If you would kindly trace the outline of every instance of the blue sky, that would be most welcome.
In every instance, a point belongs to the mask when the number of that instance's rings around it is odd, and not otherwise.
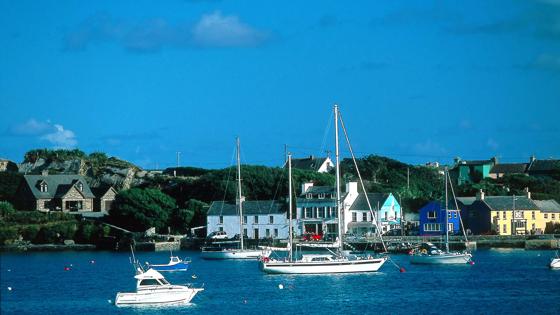
[[[451,162],[452,158],[479,159],[497,156],[503,161],[526,161],[532,153],[539,158],[560,157],[560,0],[508,1],[301,1],[271,3],[267,1],[14,1],[0,0],[0,157],[20,162],[26,151],[35,148],[79,148],[86,152],[101,151],[133,162],[145,168],[166,167],[176,164],[176,151],[181,151],[181,165],[216,168],[230,165],[236,136],[241,137],[243,161],[250,164],[281,165],[286,143],[295,156],[322,155],[332,148],[332,127],[329,123],[334,102],[339,103],[357,155],[378,154],[417,164],[429,161]]]

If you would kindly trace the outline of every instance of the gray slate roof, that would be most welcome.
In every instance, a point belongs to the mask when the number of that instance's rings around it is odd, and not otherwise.
[[[458,165],[478,165],[489,164],[493,164],[493,161],[491,160],[463,160],[459,161]]]
[[[476,197],[456,197],[457,201],[461,203],[466,206],[472,205],[476,200]]]
[[[81,181],[83,185],[83,193],[85,198],[95,198],[89,186],[83,177],[79,175],[24,175],[24,178],[31,191],[36,199],[49,199],[61,197],[69,191],[71,187],[79,181]],[[47,192],[41,192],[38,184],[43,180],[47,185]]]
[[[490,171],[490,173],[499,174],[497,173],[504,174],[521,174],[526,172],[528,165],[528,163],[504,163],[502,164],[498,164],[494,165]]]
[[[319,194],[323,193],[328,194],[336,194],[336,190],[335,187],[331,186],[312,186],[308,188],[306,192],[302,193],[302,195],[309,194],[307,193],[315,194]]]
[[[389,196],[389,193],[368,193],[367,195],[371,205],[372,209],[376,209],[377,205],[382,206]],[[366,198],[364,193],[360,193],[352,205],[351,204],[350,210],[369,210]]]
[[[544,171],[549,171],[557,169],[560,169],[560,160],[555,160],[549,159],[551,160],[535,160],[529,167],[529,171],[533,172]]]
[[[486,196],[483,201],[486,204],[493,210],[513,210],[513,196]],[[515,205],[515,209],[522,210],[539,210],[539,207],[530,199],[526,197],[520,196],[516,196]]]
[[[267,200],[263,201],[244,201],[242,205],[243,205],[243,215],[256,215],[279,214],[283,214],[287,212],[287,207],[284,203],[272,200]],[[236,203],[229,203],[222,201],[213,201],[208,211],[207,215],[238,215],[238,211]]]
[[[542,212],[552,212],[559,213],[560,211],[560,204],[553,199],[549,199],[551,200],[533,200],[538,207],[539,207]]]

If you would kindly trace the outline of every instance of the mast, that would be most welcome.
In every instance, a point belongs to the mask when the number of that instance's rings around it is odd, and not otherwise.
[[[292,259],[292,240],[293,236],[292,225],[292,179],[291,158],[291,154],[289,152],[287,156],[288,158],[288,178],[289,190],[288,188],[289,194],[289,241],[288,245],[289,249],[288,259],[291,263]]]
[[[237,150],[237,166],[238,188],[238,197],[240,228],[240,248],[243,249],[244,247],[244,243],[243,222],[242,199],[241,182],[240,161],[240,141],[239,137],[236,138]]]
[[[336,199],[338,215],[338,223],[339,245],[338,243],[339,248],[339,252],[342,252],[343,248],[343,226],[342,217],[343,213],[342,208],[340,201],[340,179],[339,156],[339,150],[338,127],[338,106],[336,103],[334,106],[335,134],[335,146],[336,180]]]
[[[445,239],[446,249],[447,254],[449,251],[449,234],[448,227],[449,227],[448,218],[448,176],[447,178],[448,171],[446,166],[445,171],[445,220],[446,226],[445,224],[446,237]]]

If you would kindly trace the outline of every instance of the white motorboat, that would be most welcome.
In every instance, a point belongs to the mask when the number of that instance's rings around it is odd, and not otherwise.
[[[182,259],[177,256],[173,256],[173,254],[171,253],[169,262],[166,264],[154,264],[146,263],[148,268],[154,269],[154,270],[162,272],[181,271],[187,271],[189,267],[190,261],[191,263],[190,259]]]
[[[552,258],[550,263],[549,266],[552,269],[560,269],[560,256],[557,251],[556,253],[556,257]]]
[[[425,243],[420,246],[420,248],[415,250],[411,257],[411,263],[416,264],[465,264],[471,261],[472,257],[471,253],[465,252],[445,252],[437,248],[434,244],[430,243]]]
[[[238,248],[240,249],[233,248],[211,247],[203,247],[201,253],[201,258],[206,259],[212,260],[213,259],[217,260],[224,259],[250,259],[255,260],[262,256],[266,256],[271,252],[266,250],[256,249],[246,249]]]
[[[260,269],[264,272],[272,274],[323,274],[346,273],[377,272],[387,260],[387,256],[378,257],[374,257],[370,255],[353,255],[343,252],[343,241],[342,205],[340,201],[340,180],[339,159],[338,136],[338,125],[339,115],[337,104],[334,108],[335,125],[336,189],[337,211],[339,211],[338,220],[338,233],[342,238],[336,242],[337,247],[337,251],[330,254],[314,255],[304,255],[299,259],[293,259],[291,249],[288,253],[288,258],[281,260],[268,257],[263,257],[260,261]],[[291,162],[291,154],[288,154],[288,161],[289,221],[289,240],[288,247],[293,249],[292,215],[292,185]],[[375,217],[374,213],[372,212],[373,217]]]
[[[136,277],[137,283],[136,292],[124,293],[118,292],[115,299],[115,305],[119,306],[130,305],[149,305],[172,304],[180,304],[189,303],[197,293],[203,290],[203,288],[197,288],[181,285],[172,285],[165,279],[161,273],[153,269],[148,269],[145,273],[142,269],[138,268]]]

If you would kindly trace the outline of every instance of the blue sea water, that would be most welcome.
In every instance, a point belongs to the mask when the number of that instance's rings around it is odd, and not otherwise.
[[[2,314],[240,314],[465,314],[560,314],[560,272],[548,269],[547,264],[554,253],[550,251],[527,251],[520,249],[474,251],[475,265],[435,266],[410,265],[407,255],[393,255],[392,259],[407,270],[403,274],[388,261],[378,273],[340,275],[265,275],[258,269],[257,261],[206,261],[201,259],[197,252],[188,251],[178,252],[180,256],[193,258],[192,269],[187,272],[166,274],[169,281],[176,284],[196,281],[200,285],[204,283],[205,291],[199,293],[190,305],[157,308],[149,307],[122,308],[112,305],[118,291],[133,291],[135,286],[128,253],[98,252],[0,253],[0,309]],[[169,255],[164,252],[138,252],[140,262],[166,263]],[[71,265],[71,271],[63,268]]]

